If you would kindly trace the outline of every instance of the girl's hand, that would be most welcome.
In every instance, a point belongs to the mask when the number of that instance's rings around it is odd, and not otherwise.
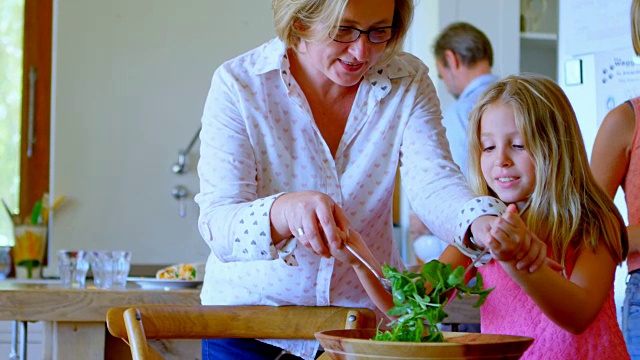
[[[341,208],[328,195],[314,191],[302,191],[284,194],[274,201],[271,211],[272,235],[274,242],[295,236],[301,245],[320,256],[331,257],[330,247],[341,248],[350,222]]]
[[[501,261],[510,261],[519,260],[525,257],[530,250],[533,235],[519,215],[514,204],[510,204],[503,215],[494,219],[491,223],[491,228],[490,233],[492,240],[487,244],[494,259]]]
[[[471,232],[474,238],[474,242],[482,248],[489,248],[493,258],[500,261],[507,261],[512,260],[517,257],[517,254],[526,252],[530,245],[530,240],[525,236],[521,240],[516,235],[513,239],[506,234],[500,233],[500,226],[504,226],[504,213],[501,217],[491,216],[481,216],[472,222],[471,227]],[[512,228],[508,228],[507,233],[516,231]],[[497,235],[501,235],[499,239],[495,239]],[[518,235],[523,236],[523,234]]]
[[[521,270],[526,269],[530,272],[534,272],[546,263],[554,270],[562,270],[562,267],[556,262],[547,258],[547,245],[533,233],[529,229],[519,215],[515,205],[510,204],[504,214],[493,221],[490,233],[494,240],[488,244],[493,258],[500,261],[511,261],[516,262],[516,269]]]

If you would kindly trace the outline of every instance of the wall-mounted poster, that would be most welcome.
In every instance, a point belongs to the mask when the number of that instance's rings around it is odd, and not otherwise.
[[[604,51],[595,54],[595,79],[597,110],[597,123],[599,127],[607,113],[615,107],[625,101],[636,96],[640,95],[640,62],[629,45],[624,48],[613,51]]]

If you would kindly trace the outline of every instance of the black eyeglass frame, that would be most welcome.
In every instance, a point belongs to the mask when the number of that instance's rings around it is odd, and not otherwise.
[[[394,36],[397,29],[393,26],[388,26],[370,29],[371,30],[363,30],[355,27],[349,26],[338,26],[338,30],[342,29],[346,29],[355,30],[359,32],[358,36],[354,40],[350,41],[342,41],[335,39],[335,35],[338,31],[335,32],[334,37],[330,32],[329,36],[333,41],[341,43],[350,43],[354,42],[358,40],[362,34],[366,34],[368,41],[374,44],[380,44],[385,43],[391,40]],[[375,42],[370,39],[370,34],[375,31],[381,30],[383,29],[391,29],[391,33],[390,38],[384,41]]]

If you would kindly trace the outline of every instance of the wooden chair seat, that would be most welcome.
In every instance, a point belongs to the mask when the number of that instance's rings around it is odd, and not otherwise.
[[[148,345],[147,339],[193,339],[226,338],[315,339],[314,334],[319,331],[339,329],[372,328],[376,326],[376,317],[373,311],[361,308],[298,306],[196,306],[174,305],[142,305],[131,307],[114,307],[107,312],[107,326],[110,333],[128,343],[134,360],[163,359],[160,355]]]

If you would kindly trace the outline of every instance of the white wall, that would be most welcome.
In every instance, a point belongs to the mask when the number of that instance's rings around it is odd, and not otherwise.
[[[198,208],[192,200],[198,191],[198,180],[195,168],[199,143],[194,147],[189,174],[175,175],[170,170],[177,159],[178,151],[186,147],[199,126],[201,114],[213,71],[222,62],[243,52],[274,36],[270,1],[173,0],[55,0],[54,41],[54,84],[52,104],[52,152],[51,185],[53,198],[64,195],[70,200],[54,217],[50,235],[52,256],[60,248],[123,249],[132,251],[134,264],[164,264],[185,261],[204,261],[209,252],[197,229]],[[190,188],[186,218],[178,217],[178,203],[171,195],[171,189],[180,183]]]
[[[579,122],[589,159],[599,125],[608,109],[619,104],[632,96],[631,94],[622,95],[615,88],[611,94],[614,100],[610,106],[599,100],[598,89],[602,87],[601,76],[602,69],[597,65],[597,59],[608,53],[617,54],[621,48],[633,53],[630,34],[630,17],[629,12],[631,0],[626,0],[611,2],[595,2],[588,0],[560,0],[559,13],[558,60],[558,82],[565,92],[572,104]],[[581,58],[583,81],[582,85],[568,85],[565,81],[565,62]],[[614,289],[619,318],[620,314],[619,308],[623,304],[627,268],[625,263],[617,269]],[[627,219],[627,209],[620,189],[614,201],[625,219]]]

